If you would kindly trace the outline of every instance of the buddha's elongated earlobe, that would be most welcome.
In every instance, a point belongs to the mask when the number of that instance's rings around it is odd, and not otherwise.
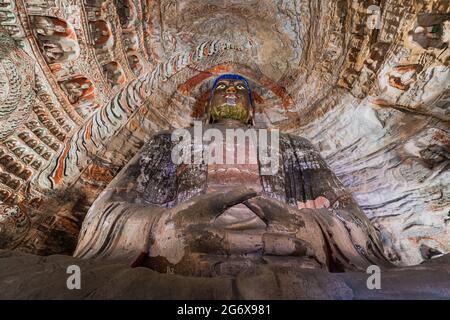
[[[248,118],[246,122],[247,125],[255,126],[256,125],[255,120],[255,108],[253,102],[254,101],[252,95],[250,91],[250,110],[248,114]]]
[[[205,110],[206,111],[205,114],[206,115],[203,120],[204,124],[206,125],[211,123],[211,122],[210,116],[211,118],[210,106],[211,104],[210,99],[207,103]]]

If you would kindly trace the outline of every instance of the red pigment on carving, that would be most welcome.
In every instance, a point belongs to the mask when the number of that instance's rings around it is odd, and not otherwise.
[[[305,202],[299,202],[298,200],[297,205],[298,209],[306,209],[304,208],[312,209],[330,208],[330,203],[328,199],[322,196],[320,196],[314,200],[308,200]]]

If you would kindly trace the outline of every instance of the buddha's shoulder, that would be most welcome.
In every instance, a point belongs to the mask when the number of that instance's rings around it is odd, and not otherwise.
[[[149,148],[156,148],[159,146],[172,146],[179,143],[181,138],[182,141],[191,140],[191,138],[194,134],[194,128],[178,128],[180,129],[162,130],[157,132],[152,135],[148,139],[144,144]]]
[[[163,130],[159,131],[152,136],[152,138],[169,138],[169,139],[173,136],[181,136],[185,134],[186,133],[190,133],[188,134],[192,135],[196,132],[195,131],[194,127],[187,127],[183,128],[171,129]]]
[[[280,136],[280,140],[291,145],[291,146],[295,148],[308,149],[316,149],[314,145],[311,142],[311,141],[304,137],[298,135],[285,133],[281,133]]]
[[[160,131],[148,137],[144,143],[142,148],[143,152],[148,151],[153,152],[154,150],[158,150],[161,152],[166,149],[168,149],[172,147],[171,131],[167,130],[163,130],[165,131]]]
[[[170,141],[173,134],[175,130],[162,130],[155,133],[150,137],[149,141],[155,141],[168,140]]]

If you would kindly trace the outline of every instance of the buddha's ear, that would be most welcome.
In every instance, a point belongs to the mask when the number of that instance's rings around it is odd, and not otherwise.
[[[250,112],[248,118],[246,122],[247,125],[255,126],[254,116],[253,116],[252,112]]]
[[[211,103],[212,102],[208,101],[205,110],[206,108],[206,112],[204,114],[204,119],[203,121],[205,125],[210,124],[211,122]]]
[[[255,109],[253,103],[251,103],[250,108],[251,109],[248,115],[248,118],[246,122],[249,125],[254,126],[256,125],[255,120]]]

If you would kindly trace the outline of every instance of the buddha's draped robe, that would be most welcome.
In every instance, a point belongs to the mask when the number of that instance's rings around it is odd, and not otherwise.
[[[204,161],[193,164],[174,164],[171,155],[176,142],[172,141],[170,132],[161,132],[153,137],[123,169],[103,192],[94,203],[87,214],[80,234],[75,256],[85,258],[97,258],[120,259],[131,263],[143,252],[148,253],[150,244],[149,236],[157,218],[166,210],[180,206],[185,202],[208,192],[208,166],[205,160],[206,143],[194,146],[194,139],[190,143],[192,153]],[[333,271],[341,271],[366,268],[370,265],[390,266],[384,256],[378,235],[365,214],[309,141],[301,137],[280,133],[279,148],[279,170],[277,175],[260,175],[260,196],[273,199],[286,204],[305,214],[317,224],[324,242],[322,246],[326,256],[326,269]]]

